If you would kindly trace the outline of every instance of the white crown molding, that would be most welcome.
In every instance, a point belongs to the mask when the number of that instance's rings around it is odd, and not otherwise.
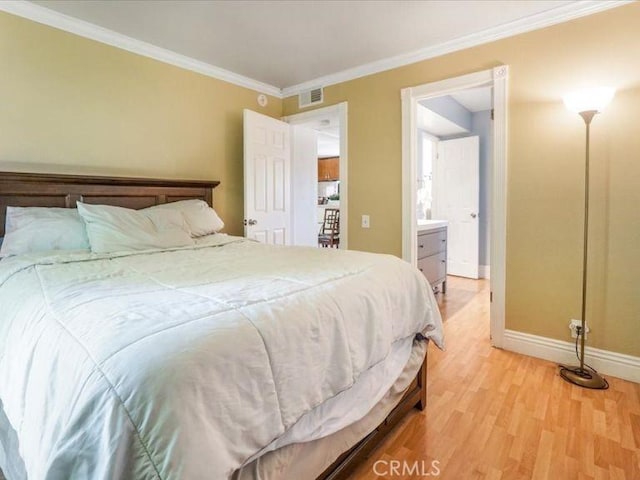
[[[319,86],[325,87],[373,74],[407,65],[446,54],[487,43],[518,34],[542,28],[617,7],[626,4],[631,3],[635,0],[613,0],[609,1],[595,0],[582,0],[488,29],[433,46],[355,67],[295,85],[283,88],[282,93],[285,98]]]
[[[567,342],[511,330],[504,330],[503,349],[561,364],[577,365],[574,343]],[[622,354],[590,347],[585,347],[585,361],[603,374],[609,375],[637,383],[640,382],[640,357]]]
[[[0,2],[0,10],[12,14],[68,32],[166,63],[230,83],[281,98],[283,93],[280,88],[264,83],[180,54],[87,22],[23,0],[6,0]]]
[[[282,89],[142,41],[73,17],[68,16],[25,0],[0,0],[0,10],[40,23],[137,54],[240,86],[281,98],[287,97],[315,87],[332,85],[388,70],[514,35],[556,24],[616,7],[632,2],[634,0],[583,0],[534,15],[437,45],[352,68]]]

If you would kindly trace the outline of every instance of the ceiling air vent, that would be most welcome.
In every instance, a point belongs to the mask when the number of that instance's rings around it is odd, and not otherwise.
[[[299,96],[299,108],[301,108],[319,104],[323,102],[323,87],[319,87],[300,93]]]

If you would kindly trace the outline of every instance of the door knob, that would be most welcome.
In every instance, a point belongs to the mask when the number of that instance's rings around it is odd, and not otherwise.
[[[477,214],[476,213],[472,213],[470,214],[472,218],[476,218],[477,216]]]
[[[246,220],[245,218],[244,223],[244,225],[247,226],[247,225],[252,226],[257,224],[257,220],[253,219]]]

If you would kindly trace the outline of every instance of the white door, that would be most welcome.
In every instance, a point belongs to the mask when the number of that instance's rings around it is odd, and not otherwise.
[[[433,204],[432,219],[448,220],[447,265],[447,274],[478,279],[479,264],[479,137],[473,136],[438,142],[438,154],[433,175]]]
[[[293,218],[292,229],[292,245],[318,246],[317,200],[318,194],[318,180],[317,176],[318,162],[318,135],[316,131],[299,125],[291,125],[292,147],[291,157],[292,201]]]
[[[290,173],[291,162],[290,151],[290,128],[289,124],[261,114],[244,109],[244,209],[245,237],[264,243],[286,245],[291,244],[291,230]]]

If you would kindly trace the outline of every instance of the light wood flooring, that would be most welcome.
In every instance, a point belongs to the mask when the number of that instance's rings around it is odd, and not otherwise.
[[[439,479],[468,480],[475,479],[508,480],[531,479],[586,480],[591,479],[640,480],[640,385],[611,377],[609,391],[593,391],[568,384],[559,377],[556,364],[493,348],[489,345],[489,319],[488,282],[450,277],[446,296],[438,295],[445,322],[446,351],[442,352],[430,345],[428,365],[428,402],[425,412],[413,411],[405,419],[356,471],[352,478],[356,480],[426,478],[417,474],[376,476],[373,463],[380,460],[407,460],[410,466],[416,462],[429,472],[433,460],[438,460]],[[389,470],[389,464],[378,462],[376,471],[382,473]]]

